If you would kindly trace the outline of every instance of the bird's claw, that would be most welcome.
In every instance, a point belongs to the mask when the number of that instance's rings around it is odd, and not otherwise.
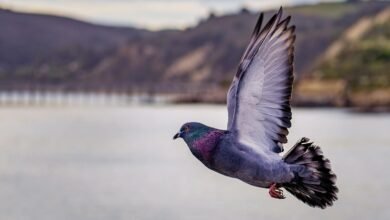
[[[276,183],[274,183],[270,186],[269,191],[269,193],[271,197],[278,199],[285,199],[285,195],[284,197],[283,192],[280,188],[279,189]]]

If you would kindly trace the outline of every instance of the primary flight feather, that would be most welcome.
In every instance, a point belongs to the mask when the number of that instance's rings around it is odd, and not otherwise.
[[[284,188],[296,197],[310,206],[324,208],[332,205],[337,198],[338,189],[335,184],[336,176],[331,170],[329,160],[324,157],[321,150],[306,138],[299,140],[283,157],[278,154],[283,151],[283,144],[287,142],[288,129],[291,125],[291,115],[290,99],[292,90],[295,31],[295,26],[290,26],[290,16],[282,19],[282,7],[262,28],[263,14],[259,17],[248,46],[243,55],[227,95],[228,115],[228,123],[227,130],[223,130],[212,128],[197,122],[192,122],[184,124],[174,138],[183,138],[194,156],[210,169],[227,176],[237,178],[251,185],[268,189],[271,197],[281,199],[285,198],[280,187]]]

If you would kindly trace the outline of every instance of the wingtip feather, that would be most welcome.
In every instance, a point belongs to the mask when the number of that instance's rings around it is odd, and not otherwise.
[[[262,26],[264,15],[264,13],[261,13],[259,16],[254,29],[252,36],[257,36],[260,32]]]

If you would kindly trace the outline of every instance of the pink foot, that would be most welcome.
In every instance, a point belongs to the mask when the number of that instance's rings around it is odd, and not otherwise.
[[[276,183],[275,183],[271,184],[271,185],[269,189],[269,193],[271,197],[278,199],[285,199],[285,196],[283,195],[283,191],[278,187]]]

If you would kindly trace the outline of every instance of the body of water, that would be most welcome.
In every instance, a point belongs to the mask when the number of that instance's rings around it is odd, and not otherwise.
[[[310,208],[286,192],[287,200],[271,199],[266,189],[255,188],[240,181],[220,175],[209,170],[194,158],[182,140],[173,141],[172,137],[185,121],[199,121],[214,127],[226,128],[227,114],[224,106],[197,105],[179,105],[181,106],[65,107],[0,108],[0,219],[9,220],[76,220],[165,219],[169,220],[196,219],[221,219],[226,220],[249,219],[321,219],[325,220],[332,219],[390,219],[389,199],[390,195],[390,177],[388,169],[390,165],[390,114],[355,114],[344,110],[322,109],[293,109],[293,126],[290,130],[288,149],[302,136],[307,136],[321,146],[326,156],[331,160],[334,170],[338,176],[339,198],[332,207],[324,210]]]

